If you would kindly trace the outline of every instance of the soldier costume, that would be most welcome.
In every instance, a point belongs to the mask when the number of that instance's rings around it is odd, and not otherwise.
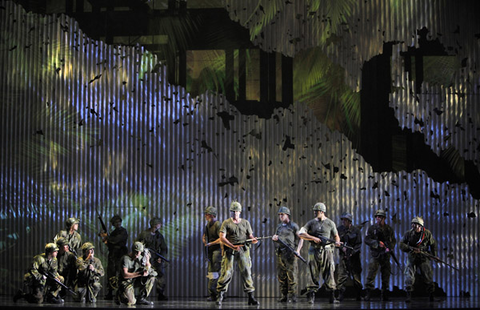
[[[205,228],[205,232],[202,238],[207,251],[208,265],[208,275],[207,273],[208,283],[209,301],[213,301],[216,300],[217,291],[216,290],[217,284],[221,269],[222,251],[220,243],[220,239],[219,235],[221,226],[220,222],[216,220],[217,212],[216,208],[210,206],[205,209],[205,217],[208,223]]]
[[[392,226],[385,224],[386,214],[384,210],[377,210],[375,214],[376,223],[369,227],[365,238],[365,242],[370,248],[370,261],[368,267],[368,273],[366,281],[366,285],[367,292],[364,300],[370,300],[371,291],[375,288],[374,283],[379,267],[380,268],[382,280],[381,297],[382,300],[389,300],[387,294],[389,286],[389,282],[391,273],[391,267],[390,256],[396,244],[396,240]]]
[[[86,241],[81,248],[84,255],[77,259],[76,264],[78,271],[77,282],[76,284],[77,300],[83,303],[88,302],[95,303],[99,292],[102,287],[100,283],[100,277],[104,277],[104,270],[100,259],[94,257],[94,247],[92,243]]]
[[[105,233],[101,234],[102,238],[108,249],[108,259],[107,272],[108,282],[107,293],[105,299],[109,300],[113,299],[114,294],[113,292],[118,284],[118,280],[120,268],[120,263],[123,256],[128,254],[128,250],[126,245],[128,240],[128,235],[127,230],[122,226],[122,218],[118,215],[116,215],[111,218],[110,222],[114,229],[110,234]]]
[[[290,209],[284,206],[281,206],[278,211],[280,221],[275,234],[272,238],[273,242],[279,239],[292,248],[290,249],[281,243],[275,242],[275,253],[277,258],[276,262],[277,270],[277,276],[280,286],[282,297],[278,302],[296,302],[298,278],[298,264],[296,256],[291,250],[292,249],[299,253],[303,244],[303,240],[298,235],[300,229],[297,224],[290,220]]]
[[[142,242],[145,248],[151,249],[157,252],[164,257],[168,254],[168,248],[163,235],[161,234],[159,230],[161,227],[162,222],[160,218],[154,218],[150,220],[150,228],[144,231],[137,237],[136,241]],[[157,274],[156,286],[157,296],[157,300],[169,300],[165,294],[165,288],[166,284],[165,279],[165,262],[154,253],[151,253],[150,261],[152,266]]]
[[[426,285],[426,289],[429,294],[430,301],[434,301],[434,292],[435,288],[433,280],[433,272],[431,263],[429,258],[420,252],[426,252],[434,256],[437,256],[437,247],[436,242],[431,232],[424,227],[424,220],[420,217],[414,217],[411,222],[412,229],[406,232],[400,243],[400,249],[403,251],[408,253],[407,265],[405,269],[405,289],[407,292],[407,297],[406,302],[411,302],[411,294],[415,280],[415,276],[418,268],[423,279]]]
[[[58,263],[56,257],[59,249],[55,243],[48,243],[45,247],[45,253],[37,255],[33,258],[32,266],[24,276],[24,291],[20,290],[14,295],[13,300],[15,302],[22,298],[26,298],[27,302],[40,304],[44,302],[44,301],[55,304],[60,304],[64,302],[64,300],[58,296],[62,287],[53,278],[62,283],[64,280],[62,276],[58,274]]]
[[[252,229],[248,221],[239,217],[242,210],[242,206],[239,202],[235,201],[231,203],[230,210],[234,215],[223,222],[220,231],[220,236],[222,243],[228,248],[224,248],[222,259],[221,275],[217,283],[217,289],[218,295],[216,304],[221,305],[225,294],[232,279],[234,268],[234,261],[236,262],[239,269],[243,284],[243,289],[248,295],[248,305],[259,305],[259,302],[254,298],[253,293],[255,290],[251,273],[251,261],[249,245],[240,246],[248,239],[254,239],[253,244],[258,242],[253,235]]]
[[[80,235],[77,231],[80,220],[73,217],[69,218],[66,222],[66,230],[61,230],[54,238],[54,242],[55,242],[61,237],[65,238],[68,242],[70,251],[71,252],[78,258],[79,257],[78,252],[80,249],[81,244],[82,246],[82,240]]]
[[[68,242],[65,238],[61,237],[57,239],[56,243],[59,249],[57,256],[58,268],[58,272],[64,279],[64,284],[73,290],[77,274],[76,257],[73,253],[69,252],[69,246]],[[65,298],[67,291],[63,286],[60,293],[61,298]]]
[[[326,208],[325,204],[321,203],[316,203],[313,208],[316,216],[315,218],[307,222],[307,224],[300,229],[300,238],[310,241],[310,245],[308,255],[308,263],[310,275],[307,282],[307,296],[309,303],[314,303],[316,291],[320,288],[319,277],[322,275],[326,289],[330,293],[329,302],[336,303],[340,302],[335,297],[336,284],[334,277],[335,266],[334,257],[334,246],[340,246],[340,240],[336,226],[333,221],[325,216]],[[322,237],[335,240],[335,245],[322,241],[320,237]]]
[[[343,224],[338,227],[339,238],[342,243],[353,248],[353,250],[343,247],[340,253],[340,259],[338,267],[337,289],[339,292],[338,299],[343,301],[345,290],[346,290],[345,285],[348,279],[351,278],[353,282],[357,295],[357,301],[361,300],[363,287],[361,281],[361,275],[362,269],[360,257],[362,240],[360,229],[352,225],[353,219],[352,215],[349,213],[344,213],[341,217]]]
[[[157,275],[156,271],[152,268],[150,261],[150,253],[145,251],[144,245],[140,242],[136,241],[133,246],[131,253],[122,257],[121,262],[121,269],[119,281],[119,287],[117,291],[117,302],[125,303],[129,306],[138,305],[151,305],[154,304],[146,299],[148,297],[155,284],[155,280]],[[138,289],[138,295],[135,294],[135,289]]]

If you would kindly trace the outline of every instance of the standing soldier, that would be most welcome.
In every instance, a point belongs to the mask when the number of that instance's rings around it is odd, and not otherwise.
[[[365,286],[367,290],[365,300],[370,300],[371,291],[375,288],[374,283],[379,268],[380,268],[382,281],[381,299],[385,301],[389,300],[387,293],[388,291],[391,272],[391,265],[390,260],[391,254],[396,244],[396,237],[395,239],[393,228],[385,223],[386,213],[384,210],[377,210],[375,214],[375,224],[369,227],[365,238],[365,242],[370,248],[370,261],[368,267],[368,273]]]
[[[70,252],[71,252],[77,257],[79,257],[78,252],[80,249],[81,244],[82,246],[82,240],[80,234],[78,233],[78,229],[80,220],[76,218],[72,217],[66,221],[66,230],[62,230],[55,236],[54,241],[55,243],[58,238],[62,237],[66,239],[68,241],[69,247]]]
[[[253,293],[255,290],[251,273],[251,266],[252,266],[250,254],[249,245],[245,243],[247,239],[253,239],[252,243],[255,244],[259,242],[254,236],[250,223],[246,220],[239,217],[243,208],[239,202],[233,201],[230,206],[231,217],[223,222],[220,231],[221,243],[229,248],[224,248],[222,260],[222,265],[220,278],[218,279],[217,286],[218,297],[217,298],[217,305],[221,305],[225,294],[232,279],[234,269],[233,265],[235,261],[240,272],[242,279],[244,291],[248,294],[248,305],[259,305],[259,302],[254,298]]]
[[[77,259],[76,263],[78,271],[76,290],[78,300],[83,303],[88,302],[95,303],[99,292],[102,287],[100,283],[100,277],[104,277],[104,270],[101,262],[98,258],[94,257],[94,247],[92,243],[86,242],[81,247],[83,255]]]
[[[107,270],[108,284],[107,293],[105,297],[106,300],[112,300],[114,295],[113,293],[114,287],[118,285],[118,274],[120,270],[120,263],[123,256],[128,254],[128,250],[126,245],[128,240],[128,234],[126,229],[122,225],[122,218],[118,215],[116,215],[111,218],[110,222],[114,229],[109,235],[105,232],[100,234],[104,243],[105,243],[108,249],[108,261]]]
[[[362,269],[360,257],[362,240],[360,229],[352,225],[353,219],[352,215],[349,213],[344,213],[341,217],[342,224],[338,228],[340,240],[343,244],[353,248],[353,250],[342,246],[340,253],[340,260],[338,266],[338,273],[337,288],[339,292],[338,298],[341,302],[344,299],[345,285],[348,279],[352,278],[357,295],[356,300],[361,301],[363,287],[361,281],[361,275]]]
[[[57,239],[56,243],[59,250],[57,256],[58,268],[58,272],[64,279],[64,284],[72,290],[74,287],[77,274],[76,259],[77,259],[75,255],[69,251],[69,246],[68,242],[65,238],[61,237]],[[60,294],[61,298],[65,298],[67,291],[63,286]]]
[[[430,260],[424,253],[428,253],[435,257],[437,253],[437,247],[436,242],[431,232],[424,227],[424,220],[420,217],[414,217],[411,222],[411,229],[405,233],[400,243],[400,249],[403,251],[408,253],[407,264],[405,271],[405,287],[407,294],[406,302],[411,302],[411,294],[415,281],[415,277],[417,269],[418,268],[426,286],[426,289],[429,294],[430,301],[434,301],[434,292],[435,288],[433,280],[433,272]]]
[[[216,219],[217,213],[217,209],[209,205],[205,210],[205,219],[207,223],[202,239],[207,252],[208,264],[208,272],[207,276],[208,280],[209,301],[216,301],[216,288],[221,268],[222,252],[221,248],[221,244],[219,235],[221,226],[221,223]]]
[[[150,220],[150,228],[144,231],[140,234],[136,240],[144,244],[144,247],[152,250],[158,253],[165,258],[168,252],[168,248],[165,241],[164,237],[159,230],[162,226],[162,222],[160,218],[154,218]],[[157,274],[157,282],[156,286],[157,294],[157,299],[160,301],[164,301],[169,300],[165,294],[165,288],[166,284],[165,279],[165,263],[162,258],[155,254],[156,253],[152,253],[150,258],[152,267],[153,267]]]
[[[24,291],[18,291],[13,298],[14,302],[24,297],[29,303],[33,303],[42,304],[46,298],[46,302],[54,304],[62,304],[64,301],[59,295],[64,280],[62,276],[58,274],[58,267],[57,256],[59,249],[55,243],[48,243],[45,247],[45,252],[35,256],[31,267],[24,277]]]
[[[146,251],[145,250],[143,243],[136,241],[132,248],[132,252],[122,257],[121,262],[121,269],[119,281],[119,287],[117,293],[118,296],[117,303],[125,303],[129,306],[138,305],[153,305],[153,302],[148,301],[147,299],[154,285],[155,279],[157,275],[150,262],[150,252]],[[137,289],[138,294],[135,293]]]
[[[334,251],[334,246],[340,246],[340,240],[335,223],[330,219],[325,216],[326,208],[324,203],[319,202],[314,205],[313,210],[316,217],[308,222],[305,226],[301,228],[299,234],[300,238],[310,241],[310,246],[308,254],[308,261],[310,276],[308,280],[307,291],[308,302],[313,304],[315,299],[315,295],[320,286],[318,278],[322,275],[326,289],[330,294],[329,303],[338,303],[339,301],[335,297],[336,284],[334,278],[335,264],[333,255]],[[335,241],[334,245],[326,242],[326,238]]]
[[[279,208],[278,213],[280,223],[277,228],[276,233],[272,238],[273,241],[277,241],[280,239],[281,243],[275,242],[277,261],[277,276],[280,286],[282,297],[278,302],[297,302],[296,296],[297,294],[298,272],[298,263],[295,254],[299,255],[301,249],[303,245],[303,240],[299,236],[299,227],[297,224],[290,220],[291,213],[289,208],[283,206]],[[292,249],[297,253],[292,253]],[[283,245],[284,242],[287,246]]]

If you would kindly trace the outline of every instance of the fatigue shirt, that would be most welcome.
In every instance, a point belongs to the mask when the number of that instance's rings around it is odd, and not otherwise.
[[[321,236],[329,239],[333,239],[338,233],[335,223],[331,219],[325,218],[322,222],[318,218],[314,218],[306,223],[304,227],[308,234],[312,236],[319,237]],[[319,243],[316,243],[312,240],[310,240],[310,248],[317,248],[331,247],[331,244],[327,245],[323,241]]]
[[[220,230],[220,232],[225,234],[226,239],[230,241],[233,245],[237,244],[244,243],[249,237],[253,232],[250,223],[246,220],[242,218],[239,224],[234,223],[232,218],[229,218],[222,223]]]
[[[405,252],[409,252],[408,257],[412,263],[429,260],[426,256],[420,253],[415,253],[411,251],[410,247],[416,248],[420,248],[422,251],[427,252],[434,256],[438,255],[437,254],[437,247],[436,242],[432,234],[428,229],[424,229],[421,232],[417,233],[412,229],[405,233],[399,245],[401,250]]]

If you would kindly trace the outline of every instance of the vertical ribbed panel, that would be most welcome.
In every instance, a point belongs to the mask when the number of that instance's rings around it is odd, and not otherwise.
[[[208,94],[193,99],[183,88],[167,84],[165,67],[141,47],[110,46],[85,36],[74,20],[63,16],[44,16],[28,13],[11,2],[2,0],[0,18],[2,38],[0,51],[1,161],[1,260],[5,270],[0,288],[1,294],[11,294],[21,286],[22,277],[32,258],[62,227],[69,216],[81,218],[80,231],[84,239],[95,243],[101,259],[106,263],[106,250],[97,236],[100,227],[97,217],[97,210],[107,225],[114,214],[120,214],[129,233],[129,245],[148,224],[150,217],[159,216],[164,219],[163,231],[170,248],[169,257],[172,262],[167,271],[167,294],[171,296],[201,296],[206,294],[206,262],[201,241],[204,226],[203,209],[209,205],[218,207],[220,221],[229,217],[228,206],[233,199],[239,200],[245,209],[241,216],[251,221],[255,236],[272,235],[277,224],[277,211],[281,204],[291,208],[293,221],[302,226],[313,216],[311,208],[316,201],[324,201],[327,206],[327,215],[339,224],[340,213],[352,212],[356,224],[367,222],[361,231],[366,232],[376,208],[388,208],[389,220],[399,241],[413,216],[422,215],[439,243],[439,257],[461,269],[458,273],[441,264],[434,265],[434,279],[449,296],[457,296],[464,291],[478,297],[477,267],[478,263],[478,202],[471,197],[465,185],[433,182],[422,170],[411,173],[376,173],[355,151],[346,137],[320,123],[309,109],[300,104],[276,112],[269,120],[242,115],[220,95]],[[405,2],[393,15],[381,15],[389,7],[378,1],[369,1],[357,8],[365,35],[382,33],[365,21],[374,17],[409,24],[409,10],[422,10],[422,19],[435,20],[436,11],[444,2],[431,6],[414,1]],[[254,279],[258,297],[279,296],[272,242],[266,241],[252,251]],[[470,111],[472,96],[460,97],[445,91],[445,107],[453,116],[462,117]],[[425,113],[407,93],[397,92],[399,110],[418,114]],[[382,41],[396,37],[390,34],[375,44],[360,44],[362,62],[381,51]],[[395,81],[412,88],[395,57]],[[244,295],[237,272],[229,290],[229,296]],[[416,23],[407,31],[388,25],[388,31],[409,37],[418,28]],[[300,263],[299,289],[304,289],[308,275],[305,266]],[[466,142],[476,138],[472,132],[468,139],[462,136],[458,149],[476,149]],[[392,277],[391,286],[403,287],[404,276],[400,273]],[[426,95],[421,104],[430,106],[432,99],[438,107],[437,96]],[[311,40],[317,28],[304,27],[297,34],[313,32],[305,40]],[[362,246],[365,279],[368,250]],[[359,66],[349,63],[354,77]],[[344,51],[336,51],[337,58],[347,57]],[[404,263],[405,255],[396,250],[399,260]],[[458,79],[458,88],[464,89],[464,80]],[[455,126],[455,120],[438,118]],[[301,253],[306,258],[308,243]],[[294,1],[296,8],[301,9],[300,1]],[[435,129],[433,136],[442,135]]]

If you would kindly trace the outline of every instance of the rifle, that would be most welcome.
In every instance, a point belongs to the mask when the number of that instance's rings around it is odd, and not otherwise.
[[[389,249],[389,251],[384,253],[390,253],[394,261],[397,265],[397,266],[401,268],[401,266],[396,256],[393,251],[385,240],[384,242],[383,240],[386,239],[382,231],[380,231],[378,235],[378,241],[384,243],[385,247]],[[380,238],[381,237],[383,238]]]
[[[448,263],[442,260],[438,257],[433,255],[432,254],[421,249],[417,247],[408,246],[411,251],[417,253],[421,254],[425,256],[431,260],[437,262],[441,263],[447,266],[452,268],[457,271],[461,271],[459,269]],[[416,249],[420,249],[420,251],[419,252],[413,251]]]
[[[289,245],[285,242],[279,238],[278,239],[277,241],[279,242],[289,250],[298,258],[303,262],[306,263],[308,262],[296,251]]]
[[[235,245],[245,245],[251,243],[256,240],[260,241],[261,240],[266,239],[270,239],[273,237],[271,236],[264,236],[260,237],[256,237],[253,239],[247,239],[243,242],[234,244]]]
[[[99,212],[97,211],[99,210],[96,210],[98,217],[99,220],[101,224],[103,230],[106,235],[108,236],[108,230]],[[107,243],[107,240],[103,240],[104,238],[104,236],[102,236],[102,233],[97,234],[100,236],[105,244]]]
[[[154,250],[150,248],[146,248],[145,250],[147,250],[155,254],[164,261],[168,263],[170,263],[170,261],[163,256],[161,254]]]
[[[335,240],[322,236],[318,236],[322,241],[323,242],[327,244],[325,245],[331,244],[335,244],[336,242]],[[354,250],[353,247],[348,246],[342,243],[341,243],[340,247],[343,248],[349,249],[350,250]]]
[[[75,292],[70,288],[57,279],[51,272],[45,271],[42,274],[51,280],[52,280],[62,287],[69,291],[72,295],[76,296],[78,294]]]

